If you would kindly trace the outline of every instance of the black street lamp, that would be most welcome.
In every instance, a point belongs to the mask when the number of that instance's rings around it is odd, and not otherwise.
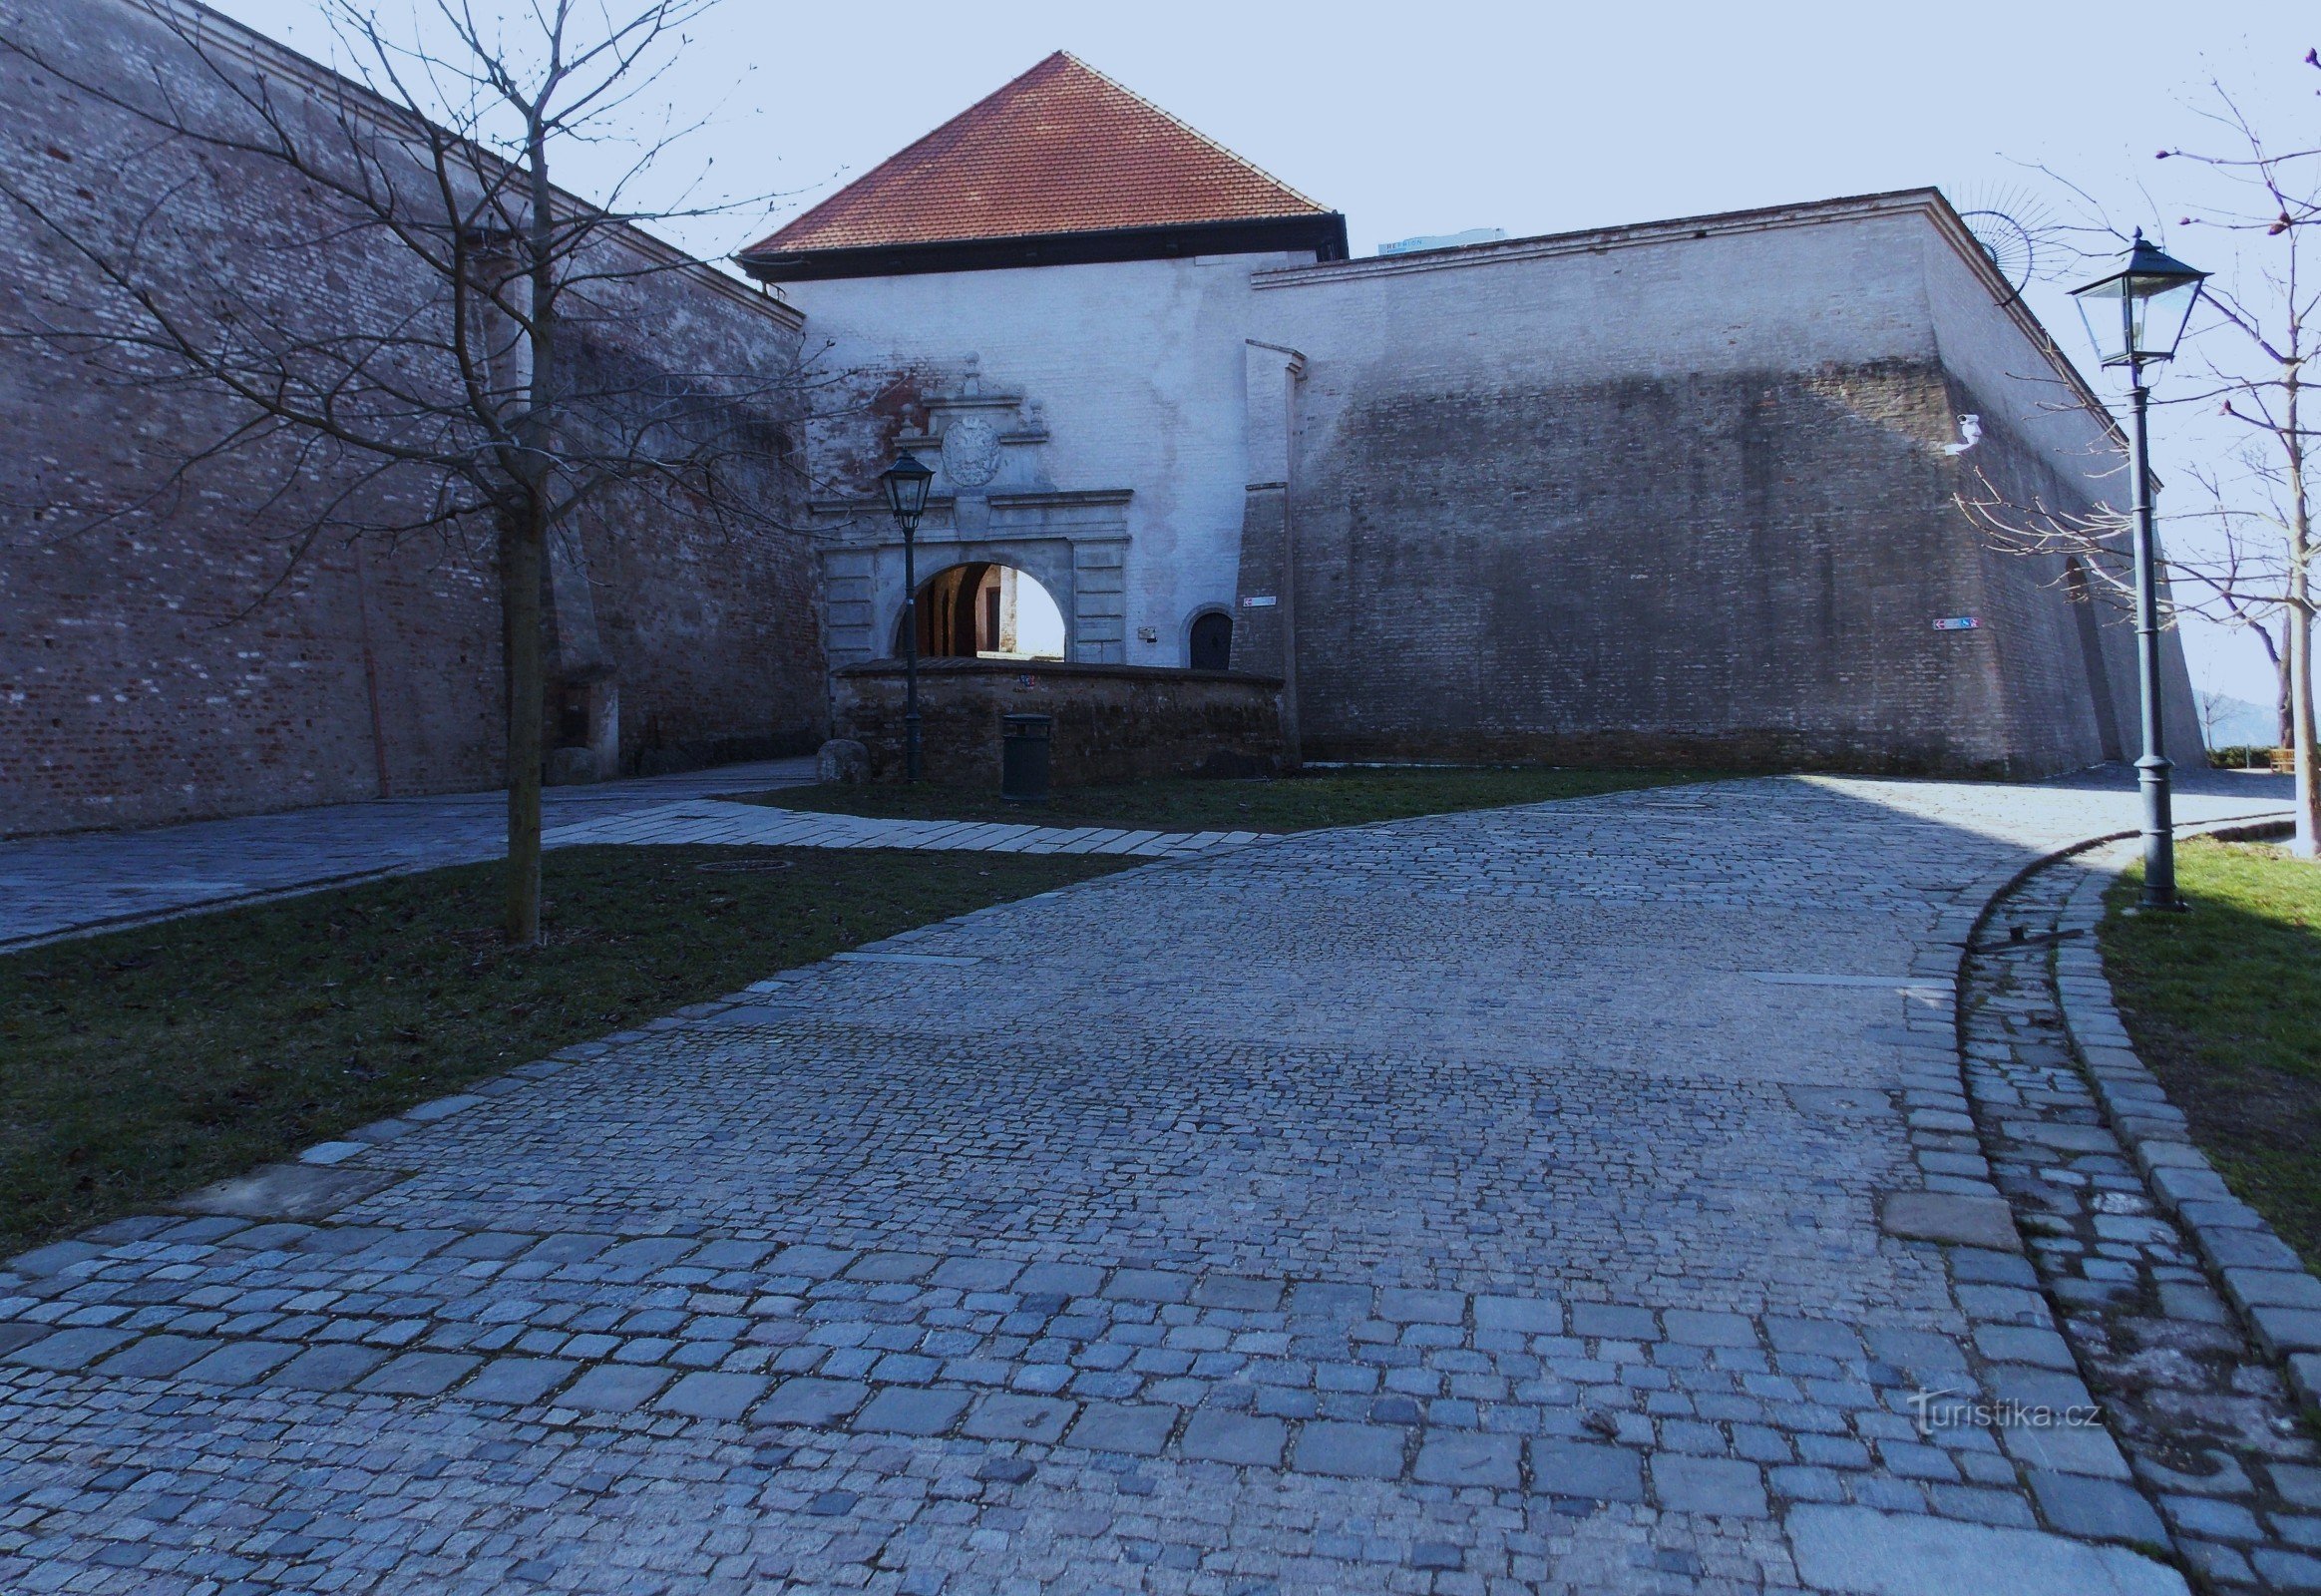
[[[2133,565],[2136,594],[2142,753],[2136,762],[2143,809],[2143,908],[2175,910],[2183,907],[2175,891],[2169,773],[2161,721],[2160,660],[2155,552],[2147,430],[2148,393],[2142,368],[2171,359],[2207,274],[2178,261],[2144,239],[2139,228],[2120,270],[2072,292],[2103,365],[2128,367],[2132,416]]]
[[[915,784],[921,777],[921,738],[917,686],[918,642],[918,607],[915,563],[915,532],[927,505],[934,472],[906,451],[880,476],[890,509],[903,534],[908,601],[907,646],[906,780]]]

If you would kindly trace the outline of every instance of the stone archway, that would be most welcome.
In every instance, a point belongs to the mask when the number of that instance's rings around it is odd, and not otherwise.
[[[968,559],[944,568],[921,585],[917,609],[919,656],[924,657],[1065,658],[1067,628],[1055,598],[1031,573],[997,561]],[[896,618],[891,653],[904,653],[911,613],[908,606]]]

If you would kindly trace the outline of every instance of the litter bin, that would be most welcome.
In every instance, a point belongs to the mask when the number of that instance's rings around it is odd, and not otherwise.
[[[1003,714],[1000,796],[1004,802],[1044,803],[1048,797],[1053,716],[1035,713]]]

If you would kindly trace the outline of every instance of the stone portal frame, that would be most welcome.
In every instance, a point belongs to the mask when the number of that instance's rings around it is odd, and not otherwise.
[[[955,501],[936,500],[917,540],[916,575],[920,584],[958,565],[987,561],[1021,570],[1046,589],[1064,618],[1066,659],[1088,663],[1125,663],[1128,490],[1004,494],[963,506]],[[824,552],[826,652],[832,667],[888,657],[910,598],[905,588],[903,542],[886,516],[864,506],[846,506],[849,516]],[[962,532],[962,519],[982,523],[975,533]]]

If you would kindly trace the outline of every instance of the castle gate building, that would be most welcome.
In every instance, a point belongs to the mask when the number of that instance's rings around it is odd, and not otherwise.
[[[1963,493],[2086,509],[2121,493],[2121,438],[2103,406],[1933,189],[1351,260],[1343,219],[1070,56],[1057,53],[743,253],[743,265],[798,306],[855,407],[810,434],[823,500],[826,647],[834,666],[891,653],[906,603],[899,539],[876,505],[874,474],[902,447],[939,466],[920,579],[967,562],[1027,572],[1057,602],[1066,657],[1127,665],[1231,667],[1280,674],[1307,758],[1666,759],[2035,777],[2118,757],[2133,714],[2132,633],[2060,565],[1994,550],[1956,502]],[[2168,635],[2170,735],[2199,747],[2181,651]]]

